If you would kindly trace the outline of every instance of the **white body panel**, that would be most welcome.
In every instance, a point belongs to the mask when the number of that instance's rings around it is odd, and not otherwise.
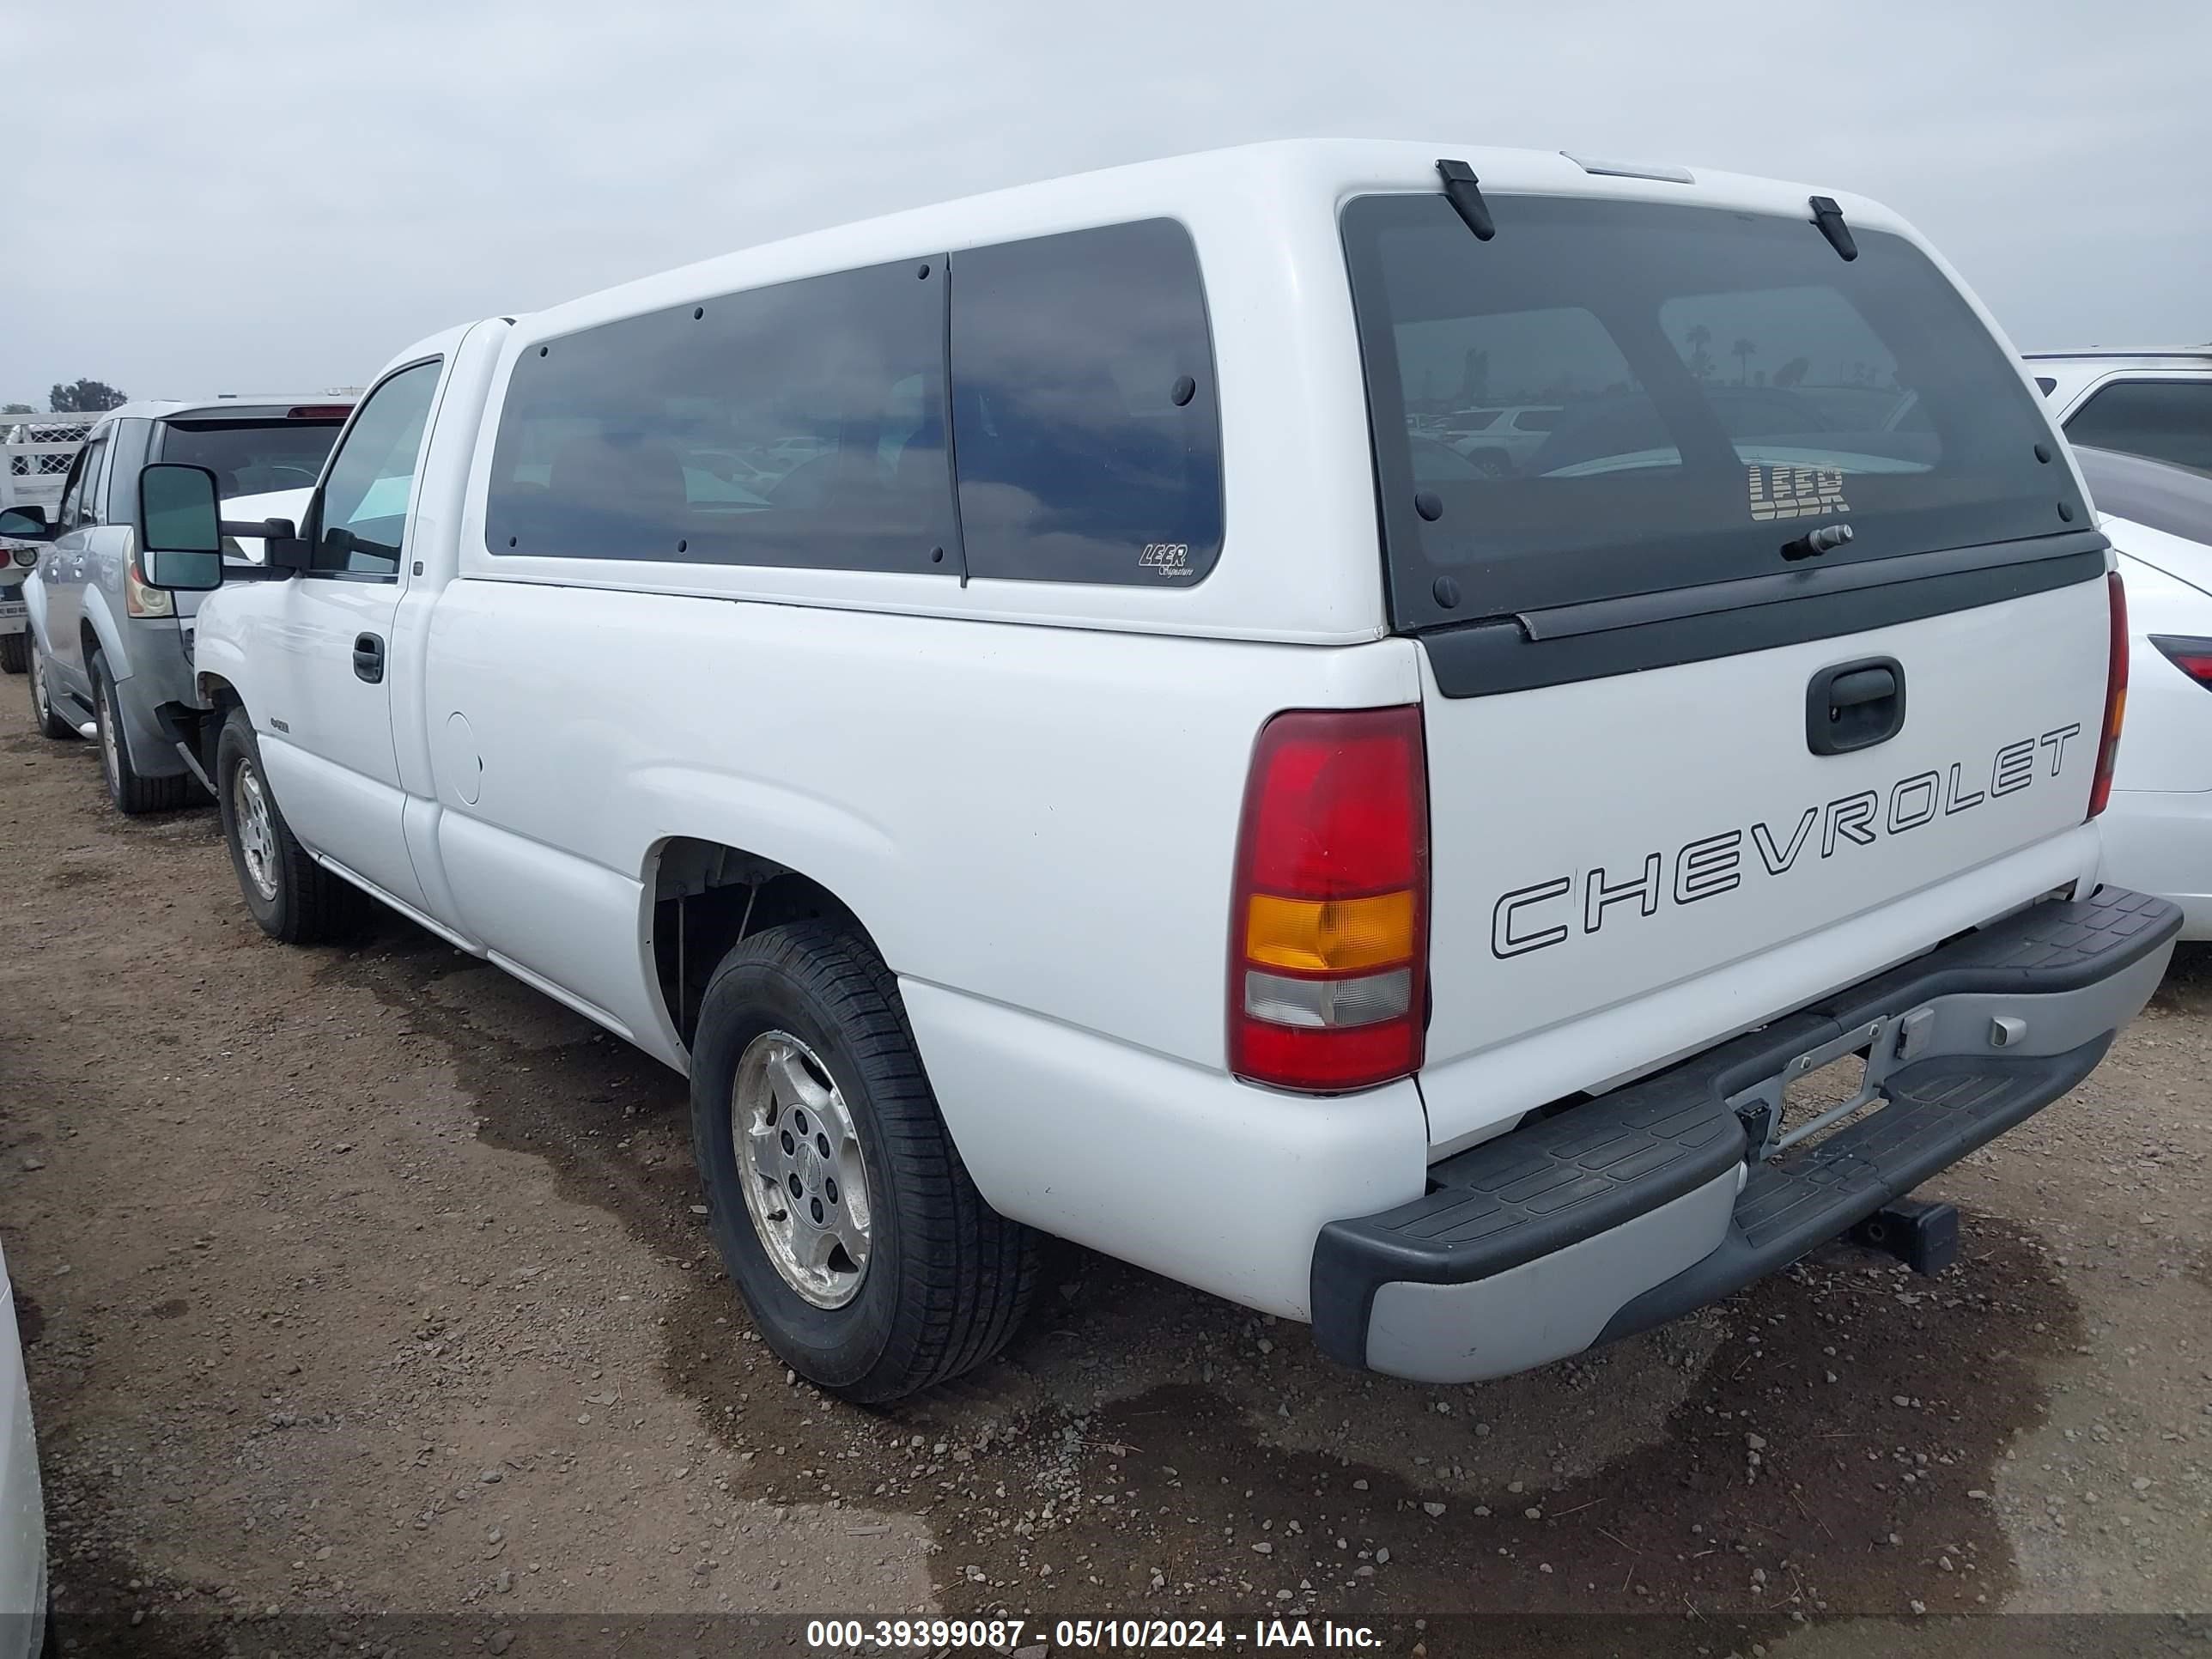
[[[261,745],[270,781],[302,841],[404,902],[419,908],[422,896],[405,851],[388,680],[364,683],[352,667],[353,641],[363,633],[388,640],[399,592],[387,584],[304,580],[267,584],[276,605],[245,648],[266,665],[269,710],[288,729],[262,734]]]
[[[1759,1022],[2094,871],[2096,831],[2081,826],[2104,676],[2102,584],[1815,645],[1499,697],[1443,699],[1419,643],[1388,631],[1362,366],[1334,208],[1359,191],[1434,190],[1437,155],[1465,154],[1485,189],[1683,201],[1683,185],[1589,174],[1563,157],[1433,144],[1267,145],[1033,186],[751,249],[521,319],[451,331],[393,360],[448,359],[396,584],[301,599],[312,581],[237,583],[201,606],[197,650],[204,690],[236,696],[254,720],[280,804],[311,850],[676,1067],[688,1059],[657,979],[653,937],[656,860],[673,836],[718,843],[800,872],[851,908],[895,971],[945,1118],[984,1196],[1006,1214],[1255,1305],[1302,1316],[1313,1237],[1323,1223],[1418,1197],[1428,1161],[1547,1099],[1599,1086]],[[1212,574],[1179,590],[489,554],[483,526],[500,402],[524,353],[594,324],[819,272],[1160,214],[1184,221],[1204,270],[1221,407],[1227,536]],[[1224,1030],[1231,866],[1254,738],[1278,711],[1423,703],[1431,750],[1436,1018],[1423,1076],[1335,1100],[1278,1095],[1228,1075]],[[1786,841],[1800,811],[1955,763],[1970,787],[2003,744],[2027,738],[2036,775],[2024,793],[1824,860],[1819,829],[1789,891],[1609,921],[1605,936],[1500,972],[1490,950],[1495,899],[1506,888],[1765,821]],[[1905,743],[1814,765],[1805,751],[1803,684],[1824,663],[1908,650],[1924,714]],[[1701,173],[1696,202],[1802,216],[1803,187]],[[351,632],[386,631],[389,667],[380,689],[352,678]],[[1839,196],[1853,223],[1911,234],[1878,204]],[[2039,672],[1996,679],[1986,665],[2031,653]],[[2062,769],[2043,738],[2073,725]]]
[[[437,766],[438,848],[453,886],[461,927],[646,1034],[660,1028],[640,941],[641,888],[660,843],[674,835],[725,843],[797,868],[845,899],[896,971],[1200,1066],[1222,1067],[1228,888],[1246,765],[1255,731],[1277,708],[1404,703],[1418,695],[1415,647],[1401,639],[1335,651],[1060,629],[465,580],[447,590],[428,644],[427,703],[434,731],[464,715],[482,761],[481,798],[471,805],[455,792],[452,765]],[[545,684],[514,667],[522,659],[592,666],[550,741]],[[678,1064],[672,1035],[646,1045]]]

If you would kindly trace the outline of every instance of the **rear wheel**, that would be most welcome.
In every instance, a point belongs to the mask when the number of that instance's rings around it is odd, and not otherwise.
[[[251,720],[241,707],[230,710],[219,736],[216,778],[222,827],[246,904],[258,924],[272,937],[297,945],[318,943],[341,931],[357,913],[356,890],[322,866],[301,847],[285,823],[266,780]]]
[[[0,671],[15,675],[26,672],[28,658],[28,632],[22,632],[0,636]]]
[[[998,1352],[1015,1330],[1036,1280],[1034,1236],[993,1211],[975,1190],[939,1113],[890,972],[862,940],[825,922],[773,927],[739,943],[714,975],[702,1002],[690,1076],[695,1146],[718,1251],[769,1346],[800,1376],[857,1404],[886,1403],[967,1371]]]
[[[100,750],[103,775],[111,799],[119,811],[133,816],[183,807],[190,800],[190,775],[149,776],[141,774],[135,766],[117,703],[117,687],[103,652],[94,652],[91,660],[95,735]]]
[[[51,670],[45,655],[33,641],[28,667],[30,694],[35,726],[42,736],[57,740],[74,739],[79,735],[74,725],[63,719],[54,706],[51,681]]]

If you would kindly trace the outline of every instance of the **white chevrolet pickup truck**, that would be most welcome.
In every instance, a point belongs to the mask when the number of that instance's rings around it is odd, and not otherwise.
[[[1329,1354],[1407,1378],[1470,1381],[1551,1361],[1705,1304],[1854,1227],[1899,1229],[1933,1262],[1948,1212],[1905,1195],[2078,1084],[2158,983],[2179,918],[2166,902],[2100,884],[2100,830],[2124,698],[2124,597],[2066,448],[1993,323],[1907,225],[1873,202],[1747,178],[1435,144],[1297,142],[1147,163],[909,212],[744,251],[532,314],[456,327],[399,355],[360,404],[312,494],[227,533],[266,539],[265,564],[226,569],[213,490],[191,468],[145,470],[146,580],[198,589],[199,744],[250,910],[278,939],[317,939],[362,890],[689,1073],[697,1160],[720,1254],[765,1338],[802,1375],[859,1401],[887,1401],[972,1367],[1008,1340],[1032,1285],[1035,1234],[1053,1233],[1314,1328]],[[1481,469],[1431,435],[1454,409],[1541,406],[1544,439]],[[1799,1080],[1856,1054],[1862,1081],[1812,1102]]]

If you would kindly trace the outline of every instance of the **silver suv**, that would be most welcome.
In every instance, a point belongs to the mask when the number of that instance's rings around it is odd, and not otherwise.
[[[119,811],[135,814],[182,806],[195,780],[162,712],[165,704],[192,704],[191,628],[198,596],[149,588],[138,565],[138,473],[149,462],[182,463],[208,468],[225,500],[312,486],[353,404],[349,394],[311,397],[131,402],[101,416],[72,463],[57,507],[17,507],[1,515],[0,535],[42,544],[37,566],[22,586],[30,624],[29,684],[35,720],[46,737],[97,738],[107,789]]]

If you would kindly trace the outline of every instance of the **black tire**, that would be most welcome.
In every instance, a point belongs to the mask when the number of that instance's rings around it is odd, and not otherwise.
[[[769,929],[744,940],[723,960],[704,994],[690,1070],[695,1151],[708,1202],[712,1236],[726,1267],[769,1347],[799,1375],[855,1404],[885,1404],[969,1370],[1000,1352],[1017,1328],[1037,1277],[1034,1235],[993,1211],[976,1191],[938,1110],[890,972],[860,939],[830,923],[808,921]],[[776,1265],[747,1206],[733,1123],[733,1089],[740,1060],[755,1038],[787,1032],[812,1049],[849,1113],[868,1182],[869,1259],[849,1301],[834,1309],[817,1306],[800,1295]]]
[[[323,866],[305,851],[289,830],[268,786],[252,722],[243,708],[232,708],[219,734],[216,777],[219,808],[225,837],[246,908],[264,933],[288,944],[311,945],[341,933],[359,916],[360,892]],[[263,804],[270,845],[267,862],[271,886],[266,892],[251,868],[241,836],[241,772],[249,775]]]
[[[29,687],[34,725],[42,736],[56,741],[76,740],[79,735],[74,725],[64,720],[53,706],[51,686],[51,666],[33,640],[31,647]]]
[[[191,781],[187,773],[169,776],[146,776],[138,772],[131,757],[127,730],[116,711],[116,684],[103,651],[95,651],[90,661],[96,744],[100,752],[103,775],[111,800],[120,812],[132,816],[179,809],[190,802]]]
[[[27,666],[29,635],[27,631],[0,636],[0,671],[11,674],[25,673]]]

